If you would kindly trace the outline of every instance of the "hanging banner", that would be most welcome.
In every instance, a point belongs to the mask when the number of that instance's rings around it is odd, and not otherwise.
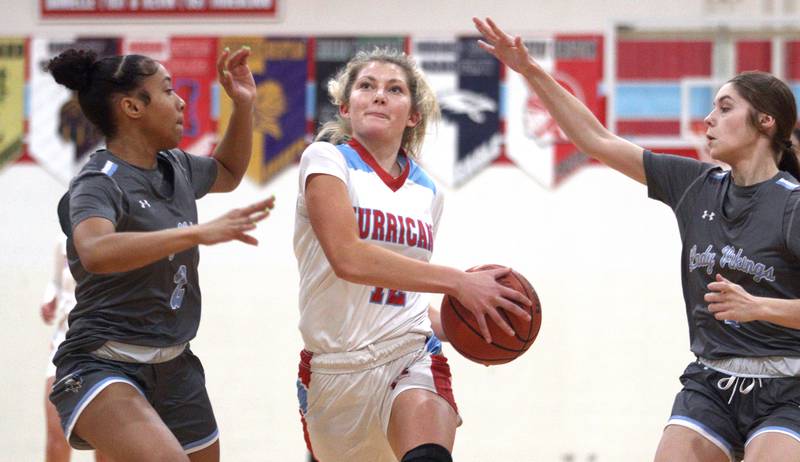
[[[506,72],[505,95],[506,156],[543,186],[552,187],[558,184],[579,168],[593,162],[586,154],[580,152],[567,139],[538,97],[529,87],[526,81],[517,72],[510,71]],[[526,47],[539,64],[546,70],[569,92],[581,101],[602,121],[604,114],[602,98],[597,92],[602,79],[602,36],[561,36],[556,37],[525,40]]]
[[[209,37],[171,37],[158,39],[124,39],[122,45],[122,53],[127,54],[138,54],[147,56],[161,63],[171,75],[173,88],[185,102],[183,136],[178,147],[192,154],[206,156],[210,155],[216,142],[216,122],[212,117],[212,105],[217,76],[216,66],[217,46],[217,38]]]
[[[307,40],[300,38],[282,38],[242,37],[242,38],[220,38],[220,50],[225,47],[235,50],[244,44],[251,47],[251,55],[248,60],[257,88],[253,142],[253,150],[247,173],[248,177],[259,183],[266,182],[285,166],[295,161],[306,147],[306,92],[308,61]],[[232,109],[230,100],[220,88],[219,137],[223,135]]]
[[[61,52],[69,48],[90,49],[96,52],[99,57],[119,54],[119,40],[114,38],[58,39],[33,38],[30,43],[29,81],[28,147],[30,156],[45,170],[66,185],[72,177],[87,154],[97,149],[104,141],[102,134],[84,117],[77,100],[77,95],[62,85],[57,84],[46,68],[50,60]]]
[[[530,89],[526,81],[519,73],[507,70],[505,81],[505,111],[503,115],[506,122],[506,156],[543,186],[549,187],[553,185],[554,165],[554,145],[556,141],[562,142],[565,138],[539,99]],[[529,52],[545,70],[552,72],[554,67],[554,39],[528,39],[523,41]],[[554,76],[559,82],[563,82],[563,78]]]
[[[436,94],[442,113],[442,119],[438,126],[430,127],[423,148],[422,162],[428,171],[448,186],[459,186],[479,171],[499,157],[501,153],[502,136],[499,113],[500,79],[500,67],[495,58],[478,47],[475,38],[462,38],[455,40],[421,40],[414,43],[414,55]]]
[[[39,0],[41,19],[52,19],[121,18],[128,20],[139,18],[163,18],[167,19],[178,18],[183,19],[197,17],[205,19],[212,17],[257,17],[261,19],[275,17],[278,10],[278,0]]]
[[[309,71],[309,78],[312,86],[309,90],[309,94],[314,94],[314,107],[309,111],[313,114],[311,132],[315,134],[324,123],[334,119],[338,112],[338,108],[331,103],[327,90],[327,82],[359,51],[368,51],[378,48],[387,48],[402,51],[407,51],[407,39],[403,37],[340,37],[336,38],[320,38],[312,39],[313,59]]]
[[[24,123],[25,58],[25,38],[0,38],[0,169],[12,163],[22,155],[23,149]]]

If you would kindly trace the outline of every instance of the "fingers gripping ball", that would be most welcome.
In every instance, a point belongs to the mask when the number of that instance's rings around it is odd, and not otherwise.
[[[519,291],[532,301],[531,307],[520,306],[532,316],[529,322],[505,312],[502,308],[497,309],[516,333],[512,336],[507,334],[487,316],[487,321],[493,341],[487,344],[481,334],[477,321],[472,313],[453,297],[445,295],[442,301],[441,318],[444,331],[453,347],[463,356],[473,361],[487,366],[506,363],[515,359],[527,351],[538,335],[541,323],[541,306],[537,294],[527,279],[517,272],[513,271],[498,280],[501,284]],[[500,265],[489,264],[471,268],[467,272],[500,268]]]

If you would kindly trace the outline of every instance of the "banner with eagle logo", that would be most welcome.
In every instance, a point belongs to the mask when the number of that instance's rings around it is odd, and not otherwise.
[[[494,57],[478,47],[475,38],[460,38],[451,40],[419,40],[414,43],[413,54],[436,94],[442,113],[442,119],[437,126],[429,127],[422,153],[421,161],[428,171],[440,181],[451,187],[460,185],[499,157],[501,153],[502,137],[500,122],[500,66]]]

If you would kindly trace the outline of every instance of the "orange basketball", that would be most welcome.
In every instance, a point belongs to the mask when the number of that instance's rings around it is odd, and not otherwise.
[[[532,307],[520,306],[531,315],[531,320],[527,322],[498,308],[500,313],[515,331],[515,336],[508,335],[490,318],[486,318],[493,342],[487,343],[482,336],[475,317],[456,298],[445,295],[442,301],[441,310],[442,327],[451,345],[462,355],[468,359],[488,366],[510,362],[526,352],[538,335],[541,323],[541,306],[537,294],[527,279],[514,270],[498,280],[501,284],[519,291],[532,301]],[[471,268],[469,272],[498,268],[502,265],[489,264]]]

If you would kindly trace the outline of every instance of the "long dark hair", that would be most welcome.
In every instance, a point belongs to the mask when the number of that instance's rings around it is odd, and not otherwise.
[[[95,51],[70,48],[64,51],[50,61],[47,68],[57,82],[78,93],[78,99],[81,109],[88,119],[108,138],[116,136],[117,126],[112,110],[113,97],[119,94],[130,95],[134,93],[148,105],[150,97],[142,87],[143,80],[159,71],[157,62],[148,57],[140,55],[130,55],[106,57],[98,60]]]
[[[750,71],[739,74],[730,80],[736,90],[753,108],[750,114],[750,122],[757,130],[764,133],[759,122],[758,113],[771,115],[775,120],[775,131],[771,137],[771,146],[777,157],[776,161],[778,168],[793,175],[796,179],[800,179],[800,168],[791,139],[792,131],[797,123],[797,108],[794,96],[791,90],[783,81],[768,73],[756,71]]]

